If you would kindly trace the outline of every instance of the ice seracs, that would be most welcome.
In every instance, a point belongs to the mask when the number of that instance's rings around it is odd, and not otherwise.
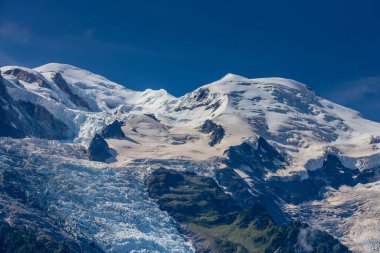
[[[75,242],[73,252],[110,252],[114,253],[133,252],[195,252],[192,246],[178,231],[174,222],[166,212],[160,210],[156,204],[149,198],[144,186],[144,176],[146,167],[133,166],[118,167],[86,160],[83,151],[76,146],[63,145],[54,141],[27,139],[18,140],[6,138],[0,138],[0,177],[5,180],[0,180],[0,196],[1,218],[16,223],[12,225],[26,226],[26,231],[33,232],[43,237],[46,233],[56,237],[53,233],[49,233],[50,227],[57,226],[66,238],[61,235],[58,239],[63,243],[68,243],[68,238]],[[88,250],[89,246],[94,247],[101,250]]]

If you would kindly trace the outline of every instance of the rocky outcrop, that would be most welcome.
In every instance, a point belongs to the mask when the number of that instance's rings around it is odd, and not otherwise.
[[[107,143],[102,137],[101,135],[97,134],[95,134],[89,146],[88,151],[90,160],[94,161],[105,162],[107,159],[111,157],[111,155],[109,151],[109,147]]]
[[[104,128],[101,133],[101,136],[106,139],[106,138],[125,139],[126,137],[124,133],[121,128],[123,125],[123,123],[117,120],[115,120]]]
[[[42,236],[37,234],[28,233],[20,230],[20,229],[12,227],[7,223],[3,221],[0,221],[0,252],[7,253],[12,253],[16,252],[21,253],[37,252],[44,253],[49,253],[53,252],[58,253],[75,253],[66,244],[65,242],[60,242],[55,240],[48,237],[44,237],[41,241]]]
[[[160,120],[158,120],[154,113],[149,113],[144,115],[146,115],[146,116],[158,122],[160,122]]]
[[[180,231],[188,235],[199,252],[306,252],[311,249],[315,252],[349,252],[349,250],[330,235],[324,232],[316,230],[298,222],[291,222],[282,226],[277,226],[263,208],[257,205],[253,206],[249,209],[242,209],[230,196],[225,193],[212,178],[202,176],[189,172],[181,172],[162,168],[153,172],[147,180],[147,185],[149,196],[155,199],[161,209],[168,212],[180,225]]]
[[[90,107],[86,101],[82,98],[76,94],[74,94],[65,80],[60,73],[57,72],[52,74],[52,79],[57,86],[63,91],[67,94],[71,102],[80,108],[84,108],[90,111],[91,111]]]
[[[258,203],[264,206],[274,220],[279,224],[283,224],[290,220],[290,215],[283,209],[284,203],[297,205],[307,201],[319,200],[323,198],[323,194],[326,188],[331,187],[337,189],[342,185],[353,186],[359,183],[366,183],[375,181],[379,178],[379,174],[376,169],[363,171],[346,168],[336,155],[327,155],[321,168],[306,172],[306,177],[294,176],[285,180],[283,177],[274,176],[268,177],[268,173],[272,173],[284,167],[287,162],[283,155],[281,154],[264,139],[261,137],[254,143],[249,143],[245,142],[237,146],[230,147],[225,153],[227,157],[227,168],[216,171],[215,177],[219,185],[223,186],[239,204],[241,207],[246,208]]]
[[[32,83],[37,82],[38,86],[50,89],[51,88],[49,84],[41,77],[37,75],[24,70],[19,68],[14,68],[3,72],[5,73],[3,74],[11,75],[19,79],[28,83]]]
[[[4,79],[0,78],[0,136],[17,138],[30,137],[35,137],[45,139],[54,139],[58,140],[67,139],[73,136],[72,130],[64,123],[53,116],[45,107],[25,101],[16,101],[9,96]]]
[[[228,158],[228,162],[231,167],[240,167],[241,165],[245,165],[250,167],[258,173],[263,173],[266,171],[275,171],[282,168],[286,165],[284,156],[280,154],[277,150],[268,143],[263,137],[259,137],[254,143],[244,142],[242,144],[235,146],[231,146],[227,151],[226,149],[225,154]]]
[[[220,125],[217,124],[210,120],[206,120],[202,126],[201,125],[200,131],[204,133],[210,134],[210,139],[208,144],[211,146],[213,146],[221,142],[222,139],[224,138],[225,132],[224,128]]]
[[[174,111],[192,110],[199,107],[205,107],[206,110],[211,110],[212,108],[212,112],[219,108],[220,104],[220,100],[215,100],[213,96],[208,88],[200,88],[186,95],[182,98],[180,103],[174,108]]]

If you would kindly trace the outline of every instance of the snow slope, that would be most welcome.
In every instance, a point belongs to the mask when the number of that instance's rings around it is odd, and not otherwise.
[[[333,103],[318,96],[306,86],[295,81],[281,78],[267,78],[251,79],[231,74],[181,97],[175,98],[163,90],[132,91],[103,77],[70,65],[52,63],[33,69],[22,69],[45,79],[51,85],[50,89],[20,80],[10,75],[3,74],[8,70],[21,67],[2,67],[3,77],[9,81],[7,89],[13,98],[20,100],[26,100],[44,106],[54,115],[65,122],[77,135],[73,141],[88,145],[91,138],[107,124],[116,119],[125,121],[124,132],[134,141],[116,140],[109,140],[109,144],[116,150],[118,164],[137,158],[149,158],[206,160],[212,157],[221,157],[228,147],[239,144],[245,140],[261,136],[288,155],[290,165],[284,170],[278,171],[277,175],[289,176],[307,169],[313,170],[320,166],[327,154],[333,153],[340,157],[346,167],[364,169],[380,165],[379,144],[373,141],[380,137],[380,124],[364,119],[357,112]],[[208,118],[223,126],[226,133],[221,143],[213,147],[207,146],[209,135],[200,132],[199,128]],[[92,110],[85,110],[69,102],[67,94],[56,85],[52,77],[56,73],[60,73],[73,93],[84,99]],[[146,115],[154,115],[157,121]]]

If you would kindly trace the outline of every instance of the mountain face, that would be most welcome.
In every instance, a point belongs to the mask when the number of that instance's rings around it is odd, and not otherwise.
[[[0,94],[1,98],[0,105],[0,114],[1,118],[0,127],[1,136],[7,136],[16,138],[20,138],[28,136],[33,136],[38,138],[51,139],[64,139],[72,137],[73,133],[69,128],[69,127],[59,120],[54,117],[54,115],[41,105],[35,104],[29,101],[15,100],[9,95],[7,87],[7,81],[0,77]],[[41,87],[45,84],[45,82],[42,82]],[[9,74],[14,72],[5,72]],[[40,82],[34,81],[38,84]],[[23,74],[21,77],[25,77]]]
[[[3,207],[0,231],[7,239],[21,234],[25,245],[78,252],[78,247],[87,252],[124,252],[134,250],[138,252],[295,252],[376,252],[380,250],[379,219],[380,205],[376,197],[379,192],[380,140],[380,124],[362,118],[359,113],[321,98],[305,85],[292,80],[277,78],[250,79],[232,74],[178,98],[162,90],[133,91],[93,73],[69,65],[52,63],[34,69],[12,66],[0,67],[0,146],[1,150],[0,203]],[[2,241],[0,247],[9,248],[13,239]]]
[[[111,157],[111,155],[109,151],[109,147],[107,143],[102,137],[101,135],[97,134],[96,133],[90,144],[88,149],[89,155],[90,160],[94,161],[98,161],[103,162],[109,158]]]
[[[220,188],[213,179],[196,175],[190,172],[180,172],[161,168],[153,172],[147,180],[148,191],[151,197],[156,200],[161,209],[166,211],[181,225],[180,230],[191,236],[194,246],[202,252],[308,252],[310,248],[317,252],[349,252],[347,248],[341,244],[329,234],[313,229],[298,222],[291,222],[282,226],[276,225],[263,208],[254,205],[245,210],[238,206],[235,201]],[[308,240],[302,241],[300,236],[303,232]]]

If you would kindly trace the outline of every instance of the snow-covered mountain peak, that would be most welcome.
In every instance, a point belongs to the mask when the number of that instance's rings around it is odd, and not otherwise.
[[[243,76],[237,75],[238,74],[229,73],[227,74],[218,81],[216,81],[216,82],[235,81],[248,81],[249,79]]]
[[[141,94],[142,96],[147,97],[147,96],[152,97],[164,97],[169,100],[176,99],[178,99],[177,98],[169,93],[164,89],[152,90],[154,89],[147,89],[141,92]]]
[[[260,84],[260,83],[265,84],[271,84],[283,86],[294,89],[302,91],[310,89],[306,86],[306,85],[297,81],[290,79],[278,77],[273,77],[271,78],[261,78],[249,79],[253,82]]]
[[[304,84],[294,80],[280,77],[260,78],[249,78],[242,76],[230,73],[229,73],[220,79],[202,87],[221,87],[226,86],[233,87],[237,85],[243,86],[247,86],[246,89],[249,89],[249,86],[253,85],[252,86],[261,84],[277,86],[282,86],[301,91],[309,90],[309,88]]]
[[[33,68],[37,71],[42,72],[58,72],[62,73],[68,70],[74,70],[87,71],[74,66],[69,64],[59,63],[48,63],[35,68]],[[89,72],[88,70],[87,72]]]
[[[113,82],[102,76],[80,68],[70,65],[66,64],[54,63],[50,63],[33,69],[47,76],[51,75],[51,73],[60,73],[67,82],[72,84],[82,89],[98,89],[103,90],[107,89],[112,90],[123,90],[123,91],[127,90],[125,87]]]
[[[305,85],[293,80],[282,78],[261,78],[251,79],[238,75],[228,74],[219,80],[203,86],[181,97],[177,98],[162,89],[158,90],[132,91],[99,75],[67,64],[50,63],[34,69],[15,67],[2,67],[3,77],[8,80],[8,91],[14,99],[31,102],[42,106],[53,115],[61,120],[76,134],[75,141],[87,144],[96,133],[101,131],[103,127],[116,119],[124,122],[126,134],[135,141],[126,144],[125,140],[111,143],[120,154],[124,152],[122,147],[128,146],[126,158],[123,154],[119,160],[142,157],[151,158],[165,158],[182,157],[199,160],[223,156],[223,152],[231,146],[238,145],[249,138],[261,136],[292,157],[291,167],[295,170],[303,170],[312,159],[323,161],[327,148],[334,145],[344,157],[373,156],[378,157],[377,144],[370,143],[372,138],[380,136],[380,124],[363,119],[357,112],[320,98]],[[213,121],[217,126],[222,127],[225,134],[213,147],[209,147],[209,135],[200,132],[200,126],[208,120]],[[353,167],[357,167],[353,159],[350,163]]]
[[[35,75],[40,76],[42,75],[38,72],[38,71],[24,67],[16,66],[4,66],[0,67],[0,68],[3,74],[10,75],[13,75],[10,72],[13,70],[17,69],[28,72]],[[7,73],[8,71],[8,74]]]
[[[289,167],[293,171],[303,171],[306,163],[308,168],[316,168],[323,161],[329,147],[334,146],[338,148],[341,156],[347,167],[364,169],[373,166],[373,162],[380,158],[379,153],[370,142],[371,136],[380,134],[380,124],[363,119],[356,111],[335,104],[320,97],[305,85],[293,80],[282,78],[263,78],[251,79],[230,74],[221,79],[201,87],[179,99],[171,115],[187,125],[199,126],[209,118],[225,128],[226,134],[223,140],[216,146],[223,148],[241,143],[241,141],[253,136],[262,136],[276,146],[293,157]],[[363,156],[362,161],[355,164],[356,158],[350,160],[343,157],[358,157]],[[315,158],[319,162],[310,167],[309,160]]]

